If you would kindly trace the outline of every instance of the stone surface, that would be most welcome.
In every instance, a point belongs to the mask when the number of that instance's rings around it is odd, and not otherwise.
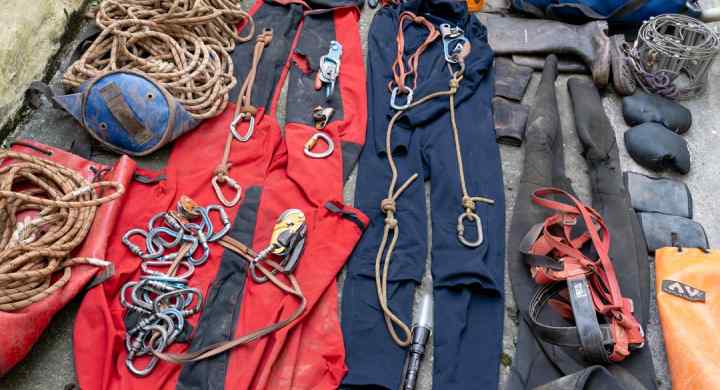
[[[32,81],[41,80],[45,75],[49,60],[56,54],[61,44],[60,40],[66,30],[69,16],[83,5],[84,0],[4,0],[0,14],[0,50],[0,128],[10,121],[22,104],[25,91]]]
[[[708,92],[704,96],[682,103],[692,111],[694,123],[686,137],[691,147],[693,166],[689,175],[677,177],[689,185],[694,196],[695,218],[706,227],[712,248],[720,248],[720,213],[715,196],[720,192],[720,180],[715,179],[720,167],[720,154],[715,152],[720,141],[720,113],[715,104],[720,98],[720,63],[716,63],[711,70]],[[80,297],[58,315],[28,357],[4,378],[0,378],[0,389],[34,390],[39,389],[62,389],[65,384],[74,382],[75,375],[72,360],[72,325]],[[11,138],[29,137],[60,147],[68,147],[74,142],[91,142],[85,132],[65,113],[44,104],[17,127]],[[589,202],[589,185],[586,163],[580,154],[581,148],[575,132],[571,107],[566,85],[569,76],[561,76],[557,83],[566,157],[566,170],[581,198]],[[507,220],[510,221],[515,200],[515,191],[521,172],[523,157],[523,148],[501,146],[501,151],[507,203]],[[627,127],[621,115],[621,99],[608,90],[603,96],[603,106],[615,129],[622,160],[622,169],[649,173],[634,163],[625,150],[622,136]],[[660,390],[670,390],[670,385],[665,355],[656,307],[652,307],[647,346],[652,349]],[[517,317],[509,282],[506,277],[506,309],[503,364],[501,370],[503,382],[507,376],[514,352]],[[432,354],[424,362],[417,390],[432,390]],[[166,150],[140,161],[142,166],[160,167],[168,154]],[[374,11],[366,7],[362,12],[361,31],[364,39]],[[540,76],[536,73],[523,103],[531,105]],[[352,202],[355,191],[355,175],[345,187],[345,201]],[[96,148],[100,160],[109,160],[114,157]],[[703,6],[720,6],[720,0],[704,0]],[[280,99],[279,116],[283,117],[285,102],[283,94]],[[427,274],[420,290],[427,291],[430,287]],[[68,52],[62,54],[61,70],[67,63]],[[501,7],[503,0],[495,0],[488,2]],[[53,77],[53,84],[57,85],[60,73]],[[473,389],[472,384],[468,384],[468,389]]]

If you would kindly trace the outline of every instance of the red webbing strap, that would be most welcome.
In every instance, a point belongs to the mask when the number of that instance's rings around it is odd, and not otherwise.
[[[563,264],[563,271],[536,266],[532,267],[533,276],[538,283],[544,284],[576,278],[584,275],[588,279],[595,310],[610,320],[614,344],[610,360],[616,362],[621,361],[630,354],[629,345],[644,345],[644,334],[639,323],[633,314],[632,300],[623,297],[609,253],[611,240],[610,233],[601,216],[597,211],[583,203],[573,196],[562,190],[553,188],[541,188],[532,194],[532,203],[558,213],[545,220],[540,235],[530,248],[530,255],[546,256]],[[572,230],[580,217],[588,230],[576,237],[572,237]],[[590,259],[580,249],[589,242],[594,247],[598,259]],[[550,196],[570,201],[564,203],[547,198]]]

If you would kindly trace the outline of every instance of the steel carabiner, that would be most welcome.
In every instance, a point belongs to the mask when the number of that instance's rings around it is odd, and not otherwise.
[[[413,102],[413,89],[409,87],[405,86],[404,88],[407,93],[405,104],[401,105],[396,103],[397,97],[398,97],[399,87],[394,87],[392,90],[390,104],[392,108],[398,111],[406,110]]]
[[[311,158],[317,159],[321,159],[329,157],[334,151],[334,142],[330,136],[326,132],[319,131],[312,135],[310,139],[305,143],[304,150],[305,155]],[[326,142],[328,146],[326,150],[322,152],[312,152],[313,149],[317,144],[320,139]]]
[[[227,199],[224,194],[220,185],[221,184],[220,180],[221,176],[217,175],[212,178],[211,184],[214,190],[217,198],[224,206],[229,207],[233,207],[239,203],[242,193],[242,188],[237,181],[226,175],[222,179],[222,183],[227,183],[228,187],[235,192],[234,197],[230,200]]]
[[[471,248],[476,248],[482,245],[484,241],[483,227],[481,219],[476,213],[472,212],[465,212],[459,215],[458,220],[457,228],[458,240],[464,245]],[[464,237],[465,230],[464,223],[466,219],[471,221],[475,220],[477,232],[477,239],[474,241],[469,241]]]
[[[234,138],[241,142],[248,142],[254,133],[255,119],[254,115],[247,113],[241,113],[234,118],[230,125],[230,130]],[[237,126],[240,122],[245,120],[249,115],[249,124],[247,132],[241,136],[237,131]]]

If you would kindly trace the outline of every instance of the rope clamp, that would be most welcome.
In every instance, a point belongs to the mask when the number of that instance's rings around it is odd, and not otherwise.
[[[330,42],[330,46],[327,54],[320,57],[319,70],[317,74],[315,85],[315,90],[320,90],[323,84],[326,84],[326,98],[330,98],[332,95],[334,90],[336,78],[338,77],[341,63],[342,49],[342,44],[334,40]]]
[[[390,104],[392,108],[398,111],[406,110],[412,103],[413,99],[413,89],[409,87],[405,86],[404,88],[407,94],[405,104],[399,104],[396,102],[398,95],[399,87],[393,87],[391,95]]]
[[[216,195],[218,199],[224,206],[229,207],[233,207],[238,204],[242,194],[242,188],[236,180],[229,176],[225,175],[217,175],[212,178],[211,183]],[[226,197],[221,187],[221,183],[225,183],[231,190],[235,194],[229,201]]]
[[[472,248],[476,248],[480,246],[484,242],[484,238],[482,222],[480,217],[476,213],[472,212],[465,212],[459,215],[457,227],[458,239],[461,243],[467,247]],[[473,241],[470,241],[466,239],[464,234],[465,230],[464,224],[465,220],[475,221],[477,232],[477,239]]]
[[[334,142],[330,136],[326,132],[318,131],[305,143],[304,150],[305,155],[311,158],[318,159],[323,159],[329,157],[334,151]],[[319,140],[323,140],[328,146],[326,150],[322,152],[313,152],[314,147],[317,145]]]
[[[318,106],[313,109],[313,117],[316,129],[321,130],[325,128],[335,112],[335,108],[329,107]]]
[[[442,37],[445,60],[449,63],[455,64],[462,61],[466,57],[470,50],[470,41],[465,37],[464,32],[461,28],[445,23],[440,26]]]
[[[255,122],[255,118],[253,114],[247,113],[241,113],[234,118],[230,125],[230,130],[234,138],[241,142],[245,142],[249,141],[252,136],[254,132]],[[249,125],[246,133],[241,136],[237,131],[237,125],[242,121],[247,120],[245,119],[249,120]]]

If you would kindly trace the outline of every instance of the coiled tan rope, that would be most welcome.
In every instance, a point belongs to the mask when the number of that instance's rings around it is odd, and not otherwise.
[[[61,165],[26,154],[7,150],[0,150],[0,163],[11,161],[0,169],[0,311],[18,310],[47,297],[64,286],[70,279],[72,266],[79,264],[106,266],[109,262],[90,258],[69,258],[71,252],[84,241],[92,225],[97,208],[103,204],[119,198],[125,191],[121,183],[103,181],[90,183],[78,173]],[[110,194],[100,197],[96,191],[110,186],[115,190]],[[38,212],[21,220],[23,214],[29,211]]]
[[[102,31],[79,60],[70,66],[64,76],[64,85],[77,88],[84,82],[115,70],[132,70],[144,73],[155,80],[180,102],[191,115],[197,119],[210,118],[222,112],[227,106],[230,90],[237,84],[233,72],[233,63],[229,54],[234,48],[236,43],[249,41],[254,33],[254,25],[251,17],[241,9],[237,0],[103,0],[95,14],[96,23]],[[235,26],[244,22],[245,35],[239,35]]]

